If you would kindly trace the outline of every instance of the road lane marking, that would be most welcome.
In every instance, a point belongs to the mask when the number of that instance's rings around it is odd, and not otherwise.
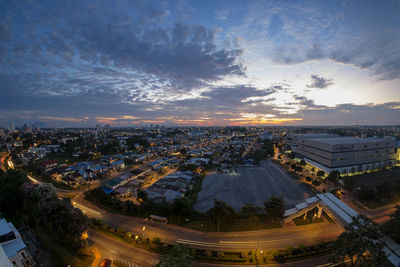
[[[245,243],[245,242],[231,243],[222,244],[224,243],[213,243],[197,241],[191,240],[177,239],[177,243],[185,244],[190,245],[196,246],[213,247],[234,247],[235,245]],[[255,245],[257,243],[255,242],[247,242]]]
[[[257,242],[249,242],[233,241],[218,241],[219,243],[228,244],[257,244]],[[259,241],[262,242],[266,242],[264,241]]]

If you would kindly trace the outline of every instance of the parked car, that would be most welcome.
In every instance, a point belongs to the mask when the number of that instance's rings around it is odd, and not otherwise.
[[[100,265],[100,267],[111,267],[111,263],[112,263],[111,259],[106,258],[104,259],[103,260]]]

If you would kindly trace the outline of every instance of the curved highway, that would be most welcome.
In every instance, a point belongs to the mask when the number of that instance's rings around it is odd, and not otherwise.
[[[190,245],[191,247],[217,249],[232,250],[256,248],[263,249],[274,249],[283,248],[290,245],[295,246],[300,244],[309,245],[325,241],[335,240],[343,231],[341,227],[334,223],[325,222],[295,227],[278,228],[254,231],[236,232],[209,232],[209,233],[197,231],[182,227],[154,222],[140,218],[108,213],[97,206],[84,199],[83,192],[73,199],[74,205],[79,208],[87,215],[94,218],[100,219],[106,224],[122,227],[124,230],[150,238],[159,237],[164,242],[172,244],[177,243],[182,243]],[[143,226],[145,226],[145,230],[143,232]]]

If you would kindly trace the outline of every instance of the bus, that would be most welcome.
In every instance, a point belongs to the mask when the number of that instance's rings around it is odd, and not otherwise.
[[[155,215],[150,215],[150,220],[153,221],[157,222],[166,223],[167,225],[168,221],[168,218],[166,217]]]

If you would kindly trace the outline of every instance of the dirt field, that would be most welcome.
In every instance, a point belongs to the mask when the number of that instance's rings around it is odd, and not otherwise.
[[[283,196],[287,207],[291,207],[296,204],[313,195],[313,194],[305,185],[300,183],[279,166],[268,160],[261,162],[260,167],[239,167],[237,171],[239,175],[234,176],[229,174],[211,173],[203,180],[202,189],[199,194],[195,206],[196,211],[204,212],[213,207],[215,197],[226,202],[236,210],[247,204],[263,207],[265,201],[269,199],[271,195],[279,196]]]

